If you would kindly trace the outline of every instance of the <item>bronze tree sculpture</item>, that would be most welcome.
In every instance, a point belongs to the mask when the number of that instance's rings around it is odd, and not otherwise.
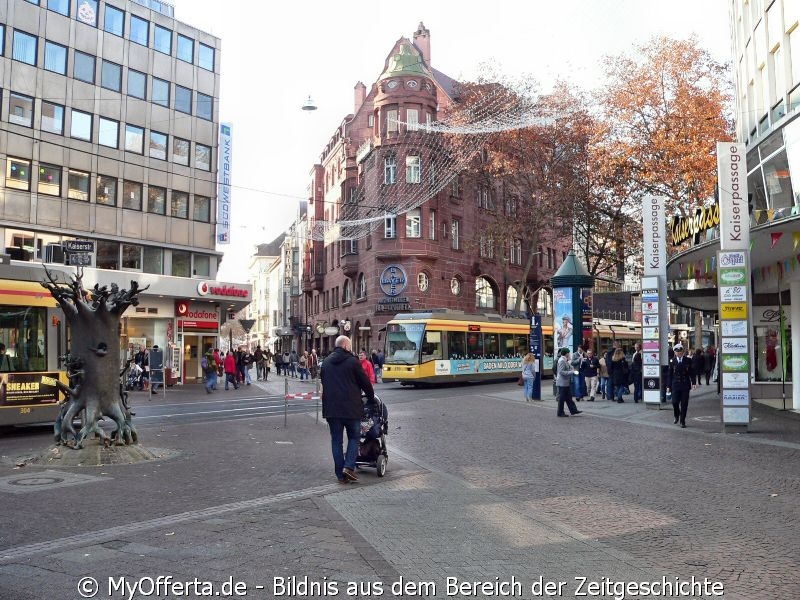
[[[96,432],[104,444],[137,444],[137,434],[132,422],[132,414],[127,404],[127,396],[120,385],[120,356],[119,327],[121,316],[128,307],[138,305],[138,295],[148,287],[139,288],[137,281],[131,281],[130,290],[121,289],[115,284],[104,286],[97,284],[88,290],[83,287],[83,268],[78,268],[76,275],[70,277],[70,282],[58,282],[50,271],[45,268],[47,280],[41,283],[59,303],[71,328],[71,347],[65,361],[69,376],[69,385],[58,384],[67,397],[55,424],[56,443],[81,448],[86,437]],[[100,422],[105,416],[114,421],[116,428],[110,438],[102,429]],[[83,425],[79,432],[74,431],[73,420],[84,409],[86,410]]]

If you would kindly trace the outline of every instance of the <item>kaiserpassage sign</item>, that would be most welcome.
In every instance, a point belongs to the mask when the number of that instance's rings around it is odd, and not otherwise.
[[[724,250],[749,250],[749,219],[745,145],[740,143],[724,142],[717,142],[720,219],[720,247]]]
[[[644,275],[660,275],[666,273],[666,257],[665,212],[663,200],[655,196],[647,196],[643,203],[643,230],[644,252]]]

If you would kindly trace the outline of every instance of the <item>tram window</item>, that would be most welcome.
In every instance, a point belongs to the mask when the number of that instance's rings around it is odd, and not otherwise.
[[[508,334],[500,334],[500,358],[515,357],[515,336]]]
[[[466,358],[466,340],[464,332],[448,332],[448,359],[453,360],[458,360]]]
[[[422,346],[422,351],[421,362],[424,362],[432,360],[441,360],[443,357],[442,339],[441,332],[435,331],[426,331],[425,340]]]
[[[10,306],[0,306],[0,343],[5,344],[7,357],[0,365],[0,371],[45,371],[46,361],[45,351],[46,345],[46,308],[41,308]]]
[[[388,362],[395,362],[401,364],[416,364],[418,359],[418,353],[422,340],[424,325],[416,324],[408,325],[393,325],[387,330],[386,351],[385,355]]]
[[[487,358],[499,358],[499,338],[498,334],[490,333],[484,333],[484,356]]]
[[[467,334],[467,358],[473,359],[482,358],[484,355],[484,345],[483,334],[476,332],[471,332]]]

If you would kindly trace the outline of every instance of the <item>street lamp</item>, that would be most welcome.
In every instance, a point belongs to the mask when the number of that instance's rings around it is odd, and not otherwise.
[[[312,111],[317,110],[317,106],[314,102],[311,97],[311,95],[309,95],[307,99],[301,108],[305,111]]]

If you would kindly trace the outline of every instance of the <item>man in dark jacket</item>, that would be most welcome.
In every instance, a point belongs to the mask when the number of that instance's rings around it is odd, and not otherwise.
[[[362,390],[370,403],[375,401],[374,390],[358,359],[351,352],[351,340],[346,336],[340,336],[336,339],[334,351],[326,357],[321,368],[322,398],[323,417],[328,421],[336,476],[342,484],[359,479],[355,473],[355,463],[358,450],[361,420],[363,413]],[[347,430],[347,451],[343,453],[343,430]]]
[[[680,342],[674,345],[674,357],[670,359],[668,370],[667,392],[672,394],[672,401],[674,413],[674,422],[685,429],[690,390],[694,389],[696,380],[692,360],[684,354],[684,347]]]

